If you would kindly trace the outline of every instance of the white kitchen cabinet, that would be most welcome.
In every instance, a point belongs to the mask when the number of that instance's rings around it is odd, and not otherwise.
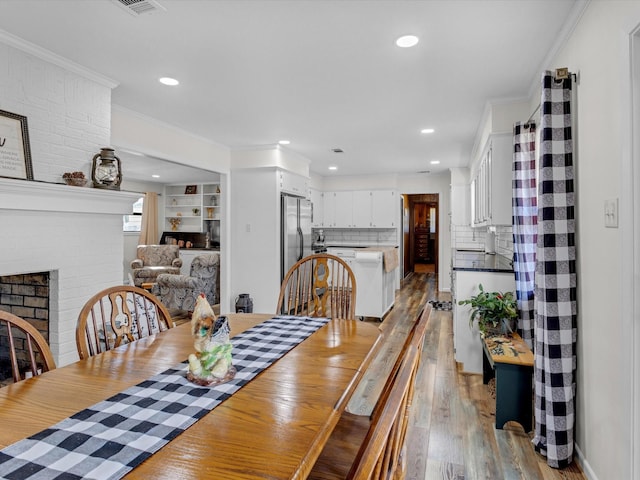
[[[303,197],[308,199],[310,194],[309,182],[309,178],[284,170],[278,170],[279,189],[281,193],[286,193],[292,195]]]
[[[312,204],[312,227],[320,228],[324,227],[324,201],[323,194],[320,190],[314,189],[310,189],[310,197]]]
[[[329,247],[327,250],[329,254],[335,255],[342,259],[351,269],[355,277],[357,289],[355,312],[356,317],[373,317],[382,319],[395,303],[395,270],[387,272],[384,267],[383,252],[369,249],[358,250],[347,247]]]
[[[367,228],[371,226],[372,216],[372,201],[371,192],[367,191],[352,191],[352,216],[351,227],[356,228]]]
[[[400,205],[397,201],[397,197],[394,191],[380,190],[382,191],[373,191],[370,193],[371,197],[371,221],[370,226],[374,228],[393,228],[397,226],[397,216],[399,215]]]
[[[452,274],[452,296],[454,327],[454,342],[455,360],[462,364],[463,371],[469,373],[482,373],[482,344],[477,327],[470,328],[469,319],[471,309],[470,305],[458,305],[458,301],[467,299],[479,293],[478,285],[482,283],[484,291],[515,291],[515,281],[513,272],[495,272],[477,271],[455,270]]]
[[[469,185],[451,185],[451,223],[454,225],[470,225],[469,207],[470,201],[469,197],[470,187]]]
[[[324,192],[323,197],[323,218],[322,227],[336,227],[336,192]]]
[[[477,165],[471,184],[471,210],[473,226],[496,225],[511,225],[512,217],[511,190],[512,166],[512,137],[510,133],[504,134],[494,134],[490,135]]]
[[[335,201],[335,207],[334,222],[333,226],[337,228],[351,228],[353,225],[353,191],[339,191],[333,193]]]
[[[396,219],[400,208],[396,203],[397,196],[394,191],[388,190],[375,191],[364,190],[360,191],[348,191],[324,192],[322,201],[323,217],[322,225],[318,224],[313,226],[329,228],[395,228],[398,223]]]

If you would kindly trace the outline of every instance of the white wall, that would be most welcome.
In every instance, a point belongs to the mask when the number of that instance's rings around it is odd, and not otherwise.
[[[231,252],[231,295],[229,308],[233,311],[234,299],[241,293],[249,293],[253,300],[254,312],[275,312],[280,286],[280,196],[275,168],[233,170],[231,177],[231,237],[233,241]]]
[[[212,142],[175,127],[117,105],[112,105],[111,140],[113,145],[182,164],[204,169],[213,172],[228,173],[230,168],[230,148]]]
[[[625,302],[621,281],[622,263],[632,260],[621,256],[621,229],[604,228],[604,201],[621,197],[621,179],[631,175],[622,166],[631,105],[627,93],[622,87],[629,80],[618,75],[628,70],[629,57],[624,53],[628,46],[630,29],[640,23],[640,1],[591,1],[566,44],[544,68],[568,67],[570,71],[580,74],[577,89],[577,123],[574,133],[576,144],[575,164],[577,199],[577,218],[578,332],[577,411],[576,440],[580,452],[584,457],[585,469],[590,476],[601,480],[640,478],[638,471],[632,473],[631,466],[634,447],[632,443],[632,407],[633,379],[631,375],[631,352],[639,347],[630,343],[631,323],[622,314],[620,305]],[[624,210],[631,207],[620,202],[621,219],[625,218]]]
[[[309,177],[309,167],[310,161],[305,157],[293,151],[279,145],[268,146],[256,148],[234,149],[231,156],[233,169],[272,167],[280,168],[295,173],[304,177]]]

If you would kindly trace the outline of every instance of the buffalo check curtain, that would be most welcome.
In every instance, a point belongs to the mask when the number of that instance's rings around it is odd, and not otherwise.
[[[535,143],[536,127],[534,123],[522,124],[518,122],[514,127],[514,155],[512,171],[513,243],[514,267],[518,313],[518,328],[521,332],[523,340],[527,343],[529,347],[533,349],[534,325],[534,285],[537,233],[537,202],[536,179]]]
[[[16,480],[60,479],[69,480],[91,479],[100,480],[113,480],[121,478],[237,391],[330,320],[326,318],[277,316],[233,337],[233,364],[238,372],[230,382],[203,388],[186,380],[187,361],[182,363],[78,413],[39,433],[11,445],[0,451],[0,478]]]
[[[538,227],[535,281],[535,364],[534,371],[535,393],[535,435],[533,441],[536,450],[547,457],[547,463],[552,467],[561,468],[571,463],[574,449],[576,340],[576,269],[573,155],[571,117],[571,98],[572,78],[557,81],[549,71],[543,73],[543,84],[541,104],[541,141],[538,207]]]

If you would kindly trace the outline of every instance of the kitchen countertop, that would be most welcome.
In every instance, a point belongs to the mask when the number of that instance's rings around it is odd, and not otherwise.
[[[349,248],[354,249],[377,248],[398,248],[398,246],[394,244],[381,244],[377,245],[371,244],[360,244],[330,243],[326,243],[324,246],[327,248]]]
[[[458,250],[454,249],[452,253],[452,264],[453,270],[460,271],[506,272],[513,272],[513,267],[512,260],[504,256],[497,254],[486,254],[481,251]]]

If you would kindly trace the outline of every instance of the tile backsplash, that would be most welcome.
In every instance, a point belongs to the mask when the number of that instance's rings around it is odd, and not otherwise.
[[[451,225],[451,240],[452,248],[463,249],[484,249],[484,242],[486,230],[486,227],[473,228],[466,225]]]
[[[463,249],[484,249],[485,235],[487,231],[487,227],[478,227],[474,228],[466,225],[451,225],[451,242],[452,248]],[[513,255],[513,247],[512,226],[496,226],[491,228],[495,228],[496,237],[496,253],[504,256],[511,259]]]
[[[351,245],[355,246],[384,245],[398,245],[397,229],[393,228],[387,229],[323,229],[325,240],[325,244],[330,245]],[[320,229],[314,228],[312,234],[313,242],[317,238],[317,234]]]

